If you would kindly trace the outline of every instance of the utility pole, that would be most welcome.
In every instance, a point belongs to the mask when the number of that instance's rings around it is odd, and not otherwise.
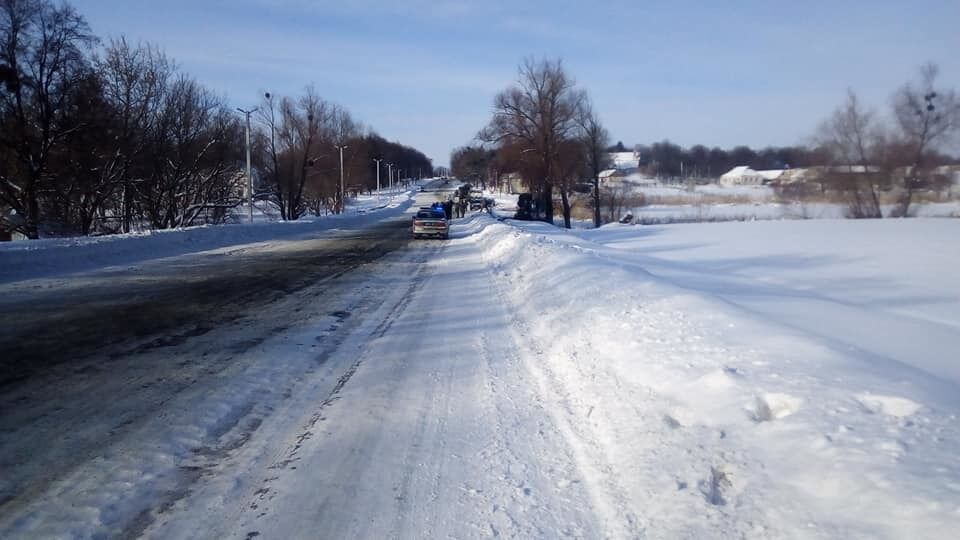
[[[378,205],[380,202],[380,168],[381,168],[380,164],[383,160],[382,158],[380,159],[374,158],[373,160],[377,166],[376,176],[377,188],[377,199]]]
[[[349,147],[346,145],[335,145],[339,149],[340,157],[340,209],[339,213],[344,213],[345,207],[345,200],[344,177],[343,154],[344,149]]]
[[[391,163],[387,163],[388,169],[388,193],[391,193],[391,197],[392,196],[393,174],[392,170],[393,164]]]
[[[247,187],[247,200],[249,211],[249,220],[252,225],[253,221],[253,192],[251,170],[250,128],[250,117],[252,113],[258,111],[258,106],[249,111],[239,108],[236,109],[245,115],[246,119],[246,165]]]

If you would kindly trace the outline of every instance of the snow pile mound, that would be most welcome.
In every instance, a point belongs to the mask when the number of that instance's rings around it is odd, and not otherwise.
[[[657,537],[881,537],[952,538],[960,528],[960,432],[957,420],[960,405],[955,386],[920,370],[886,369],[876,358],[770,321],[721,298],[678,286],[652,274],[627,254],[541,223],[504,224],[481,216],[463,241],[478,242],[526,348],[529,366],[556,395],[561,413],[581,442],[581,465],[595,473],[590,482],[609,523],[622,523],[621,533],[653,532]]]

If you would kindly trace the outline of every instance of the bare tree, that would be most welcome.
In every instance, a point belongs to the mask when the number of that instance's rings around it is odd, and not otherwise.
[[[24,219],[13,226],[29,238],[38,239],[40,226],[40,195],[43,190],[51,154],[69,133],[78,128],[63,121],[68,111],[66,105],[70,91],[84,75],[86,66],[84,51],[96,41],[83,17],[67,4],[56,5],[47,0],[0,0],[0,126],[0,147],[13,158],[0,181],[0,197]]]
[[[165,95],[169,88],[175,67],[162,51],[149,44],[130,45],[124,37],[110,41],[101,58],[96,59],[96,67],[103,81],[104,100],[111,106],[115,120],[115,124],[110,151],[102,155],[103,184],[108,185],[120,184],[119,213],[122,231],[130,232],[137,200],[138,180],[144,179],[143,154],[148,142],[147,134],[151,131],[161,112]]]
[[[457,148],[452,152],[450,160],[452,172],[456,177],[473,182],[482,182],[493,160],[494,154],[482,146],[466,146]]]
[[[150,45],[131,45],[123,38],[111,40],[103,50],[92,54],[96,41],[83,18],[68,5],[52,0],[0,0],[0,239],[10,239],[14,230],[34,239],[41,235],[128,231],[141,226],[164,228],[224,221],[242,200],[243,131],[236,116],[227,109],[225,100],[175,68],[174,62]],[[266,94],[260,118],[264,128],[251,134],[261,186],[266,184],[284,219],[296,219],[311,205],[318,210],[340,202],[336,200],[340,169],[334,145],[349,145],[344,155],[344,176],[357,186],[375,183],[370,158],[372,153],[408,171],[433,169],[430,160],[415,150],[371,135],[363,138],[363,127],[344,109],[321,99],[311,87],[301,97],[279,99]],[[316,182],[316,189],[308,188],[308,179]]]
[[[56,150],[51,155],[40,204],[47,234],[90,234],[94,229],[96,221],[104,218],[111,208],[118,186],[118,159],[115,151],[117,126],[113,108],[104,98],[102,78],[91,69],[70,91],[67,105],[69,112],[63,119],[63,125],[68,133]]]
[[[914,192],[929,173],[927,159],[929,153],[957,133],[960,128],[960,100],[954,90],[937,88],[936,81],[939,71],[937,64],[927,63],[920,68],[920,81],[916,84],[907,82],[895,95],[893,101],[894,113],[903,141],[912,155],[908,174],[905,175],[902,195],[897,213],[901,216],[907,216]]]
[[[581,130],[581,138],[583,142],[585,160],[593,181],[593,201],[594,227],[601,227],[600,190],[599,173],[608,166],[609,159],[606,149],[609,145],[609,133],[600,121],[599,117],[588,100],[584,100],[578,115],[578,123]]]
[[[876,159],[884,145],[882,129],[876,121],[874,112],[863,108],[857,96],[852,90],[848,90],[846,102],[834,112],[830,118],[821,124],[818,136],[819,144],[831,152],[831,163],[823,181],[844,194],[852,217],[861,218],[879,218],[883,217],[876,185],[880,180],[876,164]]]
[[[600,201],[601,207],[606,209],[609,222],[619,221],[623,214],[623,211],[628,201],[629,195],[629,188],[624,183],[615,183],[617,184],[606,186],[601,192],[601,199]]]
[[[557,160],[563,142],[576,137],[578,126],[576,120],[585,95],[576,89],[574,80],[566,74],[561,61],[525,59],[519,68],[517,84],[498,94],[494,101],[494,115],[488,126],[480,132],[479,138],[485,141],[518,148],[520,153],[530,153],[525,157],[529,168],[534,170],[533,188],[539,191],[546,221],[553,222],[553,188],[558,179],[556,175]]]
[[[266,93],[260,108],[259,116],[265,132],[263,136],[266,142],[263,146],[266,155],[261,160],[270,184],[270,199],[280,211],[283,219],[296,220],[308,210],[318,214],[328,207],[340,208],[343,202],[339,200],[340,180],[339,146],[344,146],[344,169],[345,183],[354,183],[353,176],[369,175],[366,158],[369,144],[358,142],[364,126],[354,120],[345,108],[322,99],[312,86],[308,86],[303,95],[296,99],[288,97],[280,98]]]
[[[150,131],[148,176],[138,189],[138,197],[152,228],[167,228],[189,225],[204,211],[215,209],[213,222],[221,220],[225,210],[240,204],[240,165],[241,131],[238,120],[228,113],[224,102],[187,75],[180,75],[165,94],[162,107]]]

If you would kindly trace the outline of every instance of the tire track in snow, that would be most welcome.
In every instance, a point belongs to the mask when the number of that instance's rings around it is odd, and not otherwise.
[[[405,311],[426,280],[430,270],[427,262],[439,249],[431,249],[423,256],[414,261],[417,265],[417,269],[402,295],[390,308],[379,323],[370,331],[367,338],[363,340],[365,344],[364,349],[358,352],[356,359],[348,365],[308,419],[301,427],[294,440],[279,451],[269,460],[268,473],[261,483],[261,487],[253,493],[249,503],[240,507],[241,514],[251,510],[258,512],[258,517],[262,517],[269,513],[271,509],[267,503],[277,495],[271,484],[279,471],[295,469],[294,463],[300,460],[299,453],[305,443],[315,435],[314,431],[318,423],[326,420],[324,412],[337,401],[343,389],[361,367],[375,341],[383,338],[392,326],[396,318]],[[232,523],[238,523],[242,520],[238,514]]]

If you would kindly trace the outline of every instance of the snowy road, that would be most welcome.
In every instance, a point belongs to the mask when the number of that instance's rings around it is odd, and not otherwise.
[[[252,471],[251,484],[208,486],[177,505],[172,515],[149,531],[163,537],[178,537],[196,530],[210,531],[212,536],[282,538],[412,538],[510,536],[559,536],[598,537],[604,534],[563,427],[550,416],[551,402],[524,363],[525,351],[494,288],[477,245],[462,243],[450,245],[422,243],[394,264],[411,265],[409,279],[326,361],[343,375],[331,389],[320,384],[289,410],[297,422],[279,419],[274,425],[261,425],[260,434],[271,442],[233,458],[219,474],[234,478]],[[425,252],[430,253],[424,263],[412,264]]]
[[[0,311],[4,330],[0,337],[3,381],[0,410],[0,537],[7,526],[19,531],[23,521],[41,523],[46,534],[62,534],[65,523],[84,536],[100,526],[115,532],[143,526],[127,522],[129,511],[143,512],[161,501],[177,498],[197,478],[193,470],[179,462],[196,453],[222,451],[224,445],[239,444],[259,418],[326,354],[337,348],[343,329],[350,329],[349,311],[366,304],[376,304],[382,291],[369,280],[380,271],[382,256],[409,244],[406,218],[397,217],[360,229],[325,233],[314,238],[256,244],[157,260],[136,266],[0,285]],[[264,342],[283,343],[305,322],[322,326],[310,340],[309,352],[288,363],[262,354]],[[93,509],[128,495],[132,508],[98,514],[92,523],[69,512],[57,518],[61,505]],[[159,477],[130,491],[130,475]]]
[[[529,349],[495,287],[479,246],[472,242],[407,241],[406,216],[329,239],[264,244],[173,258],[136,266],[4,286],[6,383],[0,403],[0,537],[70,536],[233,537],[317,537],[556,536],[598,537],[611,532],[599,509],[611,503],[597,497],[577,464],[583,452],[570,442],[571,428],[552,413],[556,405],[541,375],[528,369]]]
[[[753,224],[754,240],[744,241],[728,227],[686,228],[611,227],[575,234],[540,223],[504,224],[481,214],[456,221],[450,241],[408,241],[407,217],[392,216],[363,227],[221,249],[87,274],[3,285],[7,328],[26,333],[40,327],[56,342],[26,360],[43,362],[42,374],[18,367],[0,391],[0,538],[70,537],[229,538],[557,538],[951,538],[960,525],[960,409],[953,357],[957,323],[957,285],[937,274],[957,257],[935,248],[956,235],[953,222],[906,221],[868,224]],[[756,289],[791,299],[806,288],[851,307],[860,301],[884,316],[912,317],[916,324],[898,328],[921,348],[884,346],[865,307],[857,317],[835,311],[828,321],[849,328],[842,342],[805,323],[823,313],[786,300],[755,310]],[[879,232],[917,250],[903,266],[884,251],[861,251],[856,259],[815,253],[862,245]],[[187,315],[139,336],[155,304],[161,312],[180,303],[192,306]],[[93,309],[115,314],[107,331],[81,316],[98,291],[104,294]],[[803,251],[791,260],[769,245],[790,233]],[[39,325],[57,305],[71,323]],[[832,248],[819,240],[828,232],[844,240]],[[25,350],[6,333],[7,353]],[[72,295],[56,305],[58,286]],[[795,264],[803,254],[819,265]],[[723,242],[739,242],[735,257]]]
[[[66,277],[29,280],[0,285],[0,325],[4,330],[0,337],[0,383],[23,378],[56,362],[69,361],[76,368],[77,359],[128,339],[156,334],[162,336],[159,342],[140,343],[133,351],[112,351],[112,356],[125,355],[154,346],[168,346],[187,337],[199,335],[250,310],[317,283],[318,279],[332,279],[362,264],[369,263],[407,243],[406,220],[397,217],[371,227],[322,236],[314,239],[257,244],[164,259],[140,265],[130,265]]]

